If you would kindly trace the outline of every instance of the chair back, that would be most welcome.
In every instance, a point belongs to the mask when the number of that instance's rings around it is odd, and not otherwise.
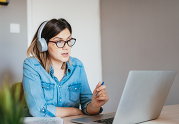
[[[24,101],[24,105],[26,105],[25,96],[24,97],[24,92],[22,84],[22,82],[16,82],[18,83],[14,83],[11,88],[12,88],[12,93],[15,94],[15,92],[18,92],[15,90],[19,89],[20,90],[20,94],[19,98],[20,102]]]

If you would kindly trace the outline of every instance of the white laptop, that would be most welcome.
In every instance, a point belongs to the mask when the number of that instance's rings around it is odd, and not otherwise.
[[[175,71],[130,71],[128,76],[124,90],[116,112],[111,113],[107,114],[102,114],[94,116],[90,116],[81,118],[73,119],[71,120],[72,122],[88,124],[133,124],[147,121],[152,120],[158,118],[160,114],[167,97],[175,77],[177,72]]]

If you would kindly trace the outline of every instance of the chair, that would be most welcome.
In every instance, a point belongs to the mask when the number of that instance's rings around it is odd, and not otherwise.
[[[14,83],[11,88],[13,94],[15,94],[15,93],[17,89],[21,91],[19,91],[20,93],[19,100],[20,102],[24,102],[24,106],[27,105],[26,102],[24,94],[23,85],[22,87],[22,82],[16,82],[18,83]]]
[[[19,100],[20,102],[24,102],[23,105],[24,105],[24,109],[23,112],[25,117],[33,117],[29,112],[29,110],[26,102],[23,88],[22,83],[23,82],[18,82],[14,84],[13,84],[11,88],[12,88],[12,93],[15,93],[17,89],[20,89],[20,93]]]

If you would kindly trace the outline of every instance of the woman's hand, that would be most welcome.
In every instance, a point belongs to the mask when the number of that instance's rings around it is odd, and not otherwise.
[[[96,87],[94,91],[93,90],[92,101],[87,105],[87,109],[86,107],[88,113],[92,115],[94,115],[98,113],[99,113],[100,109],[101,106],[105,104],[108,100],[109,99],[108,96],[107,92],[105,91],[106,87],[107,86],[103,85],[101,87],[101,82],[99,82]],[[95,96],[97,92],[98,92],[97,96]]]
[[[93,92],[92,98],[92,102],[91,102],[93,107],[98,108],[104,105],[109,99],[107,92],[105,91],[106,87],[107,86],[103,85],[101,87],[101,82],[99,82],[96,87],[94,91]],[[96,97],[95,96],[98,91],[98,93]]]

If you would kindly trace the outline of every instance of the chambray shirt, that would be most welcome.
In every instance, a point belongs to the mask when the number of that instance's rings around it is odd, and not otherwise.
[[[71,67],[68,61],[67,64],[67,69],[66,73],[60,82],[59,81],[54,75],[54,70],[51,65],[50,68],[50,73],[49,73],[44,69],[36,58],[30,57],[32,58],[27,58],[24,60],[23,67],[23,80],[22,82],[24,89],[26,101],[31,115],[37,117],[55,117],[56,113],[56,107],[72,107],[79,108],[80,103],[81,104],[81,108],[84,114],[85,114],[89,115],[86,110],[87,105],[91,102],[92,93],[90,89],[84,67],[81,61],[76,58],[70,57],[71,63]],[[102,106],[100,110],[98,114],[102,112]]]

